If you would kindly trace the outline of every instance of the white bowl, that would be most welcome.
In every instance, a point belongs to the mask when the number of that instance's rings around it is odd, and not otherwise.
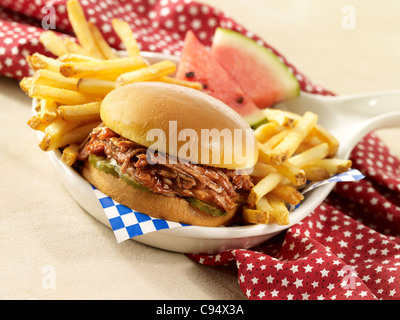
[[[134,240],[147,245],[161,249],[183,253],[214,253],[229,249],[248,249],[260,244],[281,232],[298,223],[314,210],[317,206],[321,204],[330,192],[334,186],[334,183],[329,183],[305,194],[305,198],[297,209],[289,214],[290,225],[280,226],[276,224],[223,227],[211,227],[189,226],[161,230],[152,232],[133,238]],[[108,220],[90,184],[79,174],[73,169],[62,162],[60,150],[48,152],[49,158],[59,175],[60,179],[74,199],[91,215],[105,225],[111,228]],[[157,53],[143,52],[143,56],[151,63],[167,59],[177,62],[179,60],[175,57]],[[33,101],[33,113],[35,104]],[[38,133],[41,138],[42,133]]]

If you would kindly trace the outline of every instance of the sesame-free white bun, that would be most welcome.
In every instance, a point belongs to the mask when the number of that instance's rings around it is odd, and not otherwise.
[[[252,168],[257,161],[258,150],[253,132],[249,126],[240,115],[222,102],[198,90],[178,85],[158,82],[141,82],[118,87],[108,94],[104,99],[101,105],[100,116],[105,125],[122,136],[144,146],[194,163],[229,169],[237,169]],[[209,139],[210,135],[217,139]]]

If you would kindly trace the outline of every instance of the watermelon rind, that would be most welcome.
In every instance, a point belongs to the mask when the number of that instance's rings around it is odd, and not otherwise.
[[[212,44],[212,47],[225,46],[233,48],[236,48],[241,51],[245,51],[250,56],[257,60],[263,66],[274,74],[274,81],[277,81],[279,86],[284,87],[284,94],[278,102],[288,99],[298,97],[300,93],[300,86],[295,76],[283,62],[269,49],[261,45],[255,41],[238,32],[219,27],[218,27],[215,32]]]

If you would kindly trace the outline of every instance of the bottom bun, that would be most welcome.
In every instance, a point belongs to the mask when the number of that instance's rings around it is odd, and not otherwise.
[[[167,196],[150,192],[142,191],[131,186],[121,179],[98,169],[93,166],[86,160],[82,172],[83,177],[99,190],[117,202],[134,210],[148,215],[152,217],[192,225],[212,227],[231,225],[235,215],[236,210],[228,213],[222,216],[213,216],[202,211],[197,208],[192,206],[183,198]]]

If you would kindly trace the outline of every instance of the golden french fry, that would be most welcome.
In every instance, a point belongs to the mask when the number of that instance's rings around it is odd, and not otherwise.
[[[258,142],[264,143],[267,142],[270,138],[280,132],[285,128],[281,126],[274,122],[268,122],[261,125],[255,129],[254,134]]]
[[[59,36],[54,32],[50,30],[46,30],[41,33],[39,37],[39,41],[52,53],[56,56],[61,56],[68,53],[68,50],[64,42],[60,36]]]
[[[95,24],[92,22],[88,22],[89,28],[98,47],[102,53],[103,56],[107,59],[117,59],[118,57],[117,55],[111,48],[105,40],[102,34]]]
[[[201,83],[192,81],[188,81],[171,77],[169,76],[165,76],[158,79],[157,80],[157,81],[169,83],[184,86],[189,87],[197,90],[201,90],[203,89],[203,85]]]
[[[78,80],[77,85],[77,91],[98,97],[104,97],[115,88],[115,83],[116,82],[107,80],[91,78],[82,78]]]
[[[305,172],[308,180],[313,181],[318,181],[326,179],[335,174],[343,173],[351,168],[352,162],[351,160],[337,159],[321,159],[313,162],[303,167],[303,169]]]
[[[301,186],[305,184],[306,182],[306,175],[304,170],[294,165],[289,162],[284,163],[286,164],[278,165],[272,165],[277,171],[279,173],[286,178],[292,183],[296,186]]]
[[[279,109],[267,108],[262,110],[264,114],[270,122],[273,122],[281,126],[288,128],[292,128],[295,121],[298,117],[298,115],[289,113],[290,112],[284,112]]]
[[[277,146],[273,148],[271,155],[271,163],[277,165],[285,163],[294,153],[302,141],[309,132],[315,125],[317,121],[318,117],[315,113],[309,112],[305,112],[305,114],[299,119],[295,125],[289,132],[286,136]]]
[[[147,66],[147,63],[140,57],[128,57],[124,58],[109,60],[105,60],[100,62],[96,61],[80,62],[71,62],[61,63],[60,70],[61,74],[67,77],[87,77],[102,78],[102,76],[111,76],[115,78],[115,79],[119,76],[124,73],[142,68]]]
[[[269,194],[265,197],[267,197],[269,203],[273,209],[270,213],[273,218],[278,225],[288,225],[289,223],[289,212],[283,200],[276,196],[272,194]]]
[[[289,128],[284,130],[279,132],[268,139],[268,140],[263,144],[267,146],[270,151],[271,149],[271,155],[272,153],[272,149],[274,149],[277,145],[283,141],[290,132]]]
[[[242,215],[244,222],[251,224],[267,224],[269,221],[269,212],[267,212],[257,209],[253,209],[245,207],[243,210]]]
[[[57,72],[59,72],[61,64],[61,62],[57,60],[43,55],[38,53],[34,53],[33,55],[29,56],[26,57],[28,63],[33,70],[45,69]]]
[[[74,78],[68,78],[63,76],[59,73],[45,69],[41,69],[37,71],[33,77],[33,85],[42,85],[54,87],[62,89],[71,90],[76,90],[78,79]]]
[[[329,147],[329,151],[327,157],[332,157],[337,153],[339,146],[339,141],[327,130],[323,127],[317,124],[313,130],[315,135],[321,142],[325,142],[327,143]]]
[[[256,177],[264,177],[271,173],[276,172],[278,171],[272,166],[268,164],[260,162],[257,162],[255,165],[251,174],[251,176]]]
[[[155,80],[161,77],[174,73],[176,69],[176,64],[168,60],[162,61],[149,66],[148,67],[122,74],[117,78],[116,83],[117,86],[120,86],[135,82],[150,81]]]
[[[133,57],[140,56],[140,49],[133,33],[130,26],[127,22],[120,19],[112,19],[112,26],[114,30],[117,34],[120,39],[123,43],[124,44],[129,56]]]
[[[100,59],[104,58],[90,30],[89,26],[82,8],[78,0],[67,0],[67,11],[69,20],[75,34],[80,44],[92,57]]]
[[[327,157],[329,151],[329,147],[327,143],[322,143],[309,149],[303,152],[291,157],[288,161],[298,167],[301,168],[308,164],[309,164],[317,160],[323,159],[323,158]]]
[[[76,53],[68,53],[66,54],[61,56],[56,60],[63,62],[82,62],[97,61],[101,61],[103,60],[96,59],[91,57]]]
[[[270,193],[280,198],[287,203],[291,204],[292,205],[296,205],[300,203],[304,198],[304,196],[296,189],[288,185],[279,184],[276,188],[273,189]]]
[[[80,145],[79,145],[75,143],[68,146],[68,147],[64,149],[62,153],[61,160],[62,162],[69,166],[71,166],[75,163],[78,153],[79,153]]]
[[[258,202],[261,198],[275,188],[279,183],[282,179],[282,175],[278,173],[270,173],[270,174],[266,176],[255,185],[251,190],[248,197],[248,204],[250,208],[253,208]]]
[[[44,120],[45,122],[50,123],[56,119],[57,115],[57,106],[56,102],[48,99],[42,99],[40,102],[41,105],[40,110],[37,114],[40,118]]]
[[[44,69],[37,70],[33,78],[33,85],[43,85],[63,89],[81,92],[82,93],[99,97],[103,97],[115,88],[115,82],[106,80],[91,78],[79,78],[65,77],[59,73],[51,71]]]
[[[257,146],[259,153],[258,157],[258,161],[261,162],[268,164],[271,163],[271,152],[272,150],[264,144],[258,141],[257,142]]]
[[[40,117],[36,115],[33,115],[27,122],[28,126],[35,130],[42,131],[44,131],[49,124],[49,123],[45,121]]]
[[[30,92],[29,91],[29,89],[32,85],[34,80],[33,77],[23,77],[19,83],[20,88],[26,93]]]
[[[80,143],[84,140],[94,127],[95,127],[101,122],[88,123],[80,121],[66,121],[60,118],[58,118],[48,126],[44,131],[44,136],[39,145],[40,148],[44,151],[50,151],[75,143]]]
[[[262,196],[264,197],[260,198],[256,206],[256,209],[261,210],[261,211],[270,213],[271,212],[274,210],[270,204],[266,196]]]
[[[77,105],[62,105],[58,107],[59,113],[62,119],[72,121],[78,121],[78,120],[90,122],[100,121],[100,110],[101,102],[92,102],[87,104]]]
[[[63,40],[64,44],[67,49],[68,53],[81,55],[82,56],[86,56],[89,58],[90,53],[89,53],[80,45],[70,38],[68,37],[64,37]]]
[[[49,99],[61,104],[82,104],[92,102],[97,100],[91,96],[75,91],[62,89],[43,85],[35,85],[30,88],[28,95],[32,98],[43,99]]]
[[[323,167],[315,166],[305,166],[303,170],[304,170],[306,177],[308,181],[321,181],[330,178],[331,175],[327,169]]]

